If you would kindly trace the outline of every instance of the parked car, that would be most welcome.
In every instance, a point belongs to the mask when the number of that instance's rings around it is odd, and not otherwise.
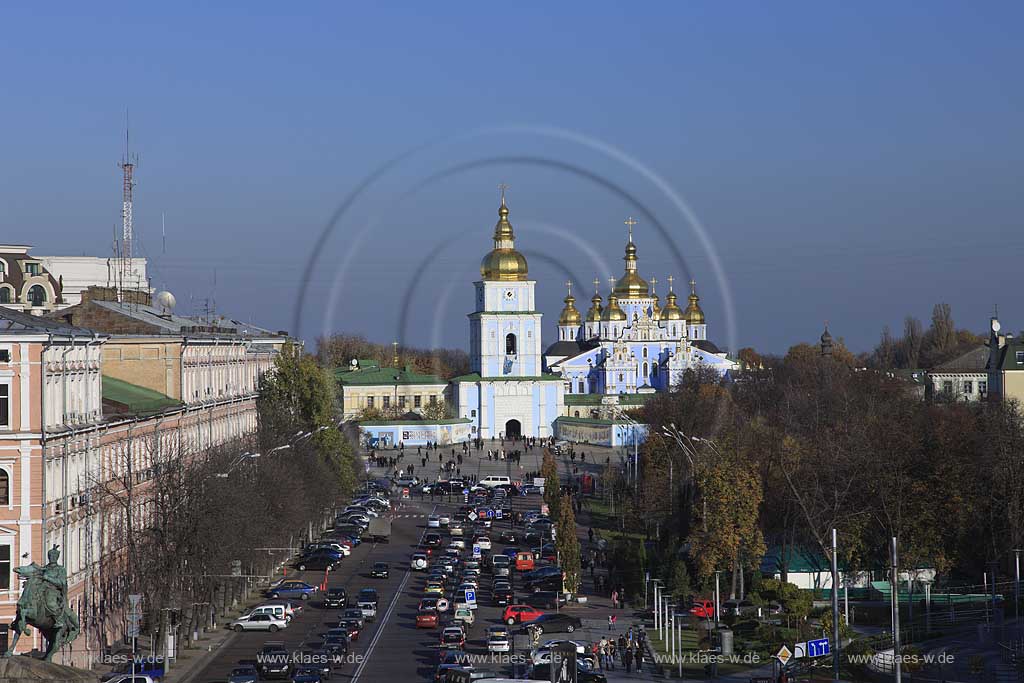
[[[317,592],[317,587],[301,581],[290,580],[281,583],[277,587],[266,590],[266,596],[270,598],[297,598],[301,600],[308,600],[310,596]]]
[[[713,601],[708,600],[695,600],[689,611],[690,614],[698,618],[705,619],[713,619],[715,610]]]
[[[543,615],[543,611],[531,606],[523,604],[507,605],[502,614],[502,621],[509,625],[513,625],[531,621]]]
[[[439,646],[442,649],[463,649],[465,644],[465,636],[463,628],[456,626],[446,627],[442,632],[440,637]]]
[[[417,613],[416,618],[416,622],[415,624],[417,628],[436,628],[439,623],[439,618],[436,611],[422,611]]]
[[[329,588],[324,595],[324,607],[336,609],[348,607],[347,590],[341,586],[336,588]]]
[[[453,621],[464,624],[467,627],[471,627],[475,620],[473,610],[468,608],[459,608],[454,611],[453,617]]]
[[[527,627],[532,627],[539,628],[541,633],[564,632],[571,633],[580,628],[582,624],[579,618],[569,614],[563,613],[548,613],[537,617],[537,618],[525,623],[521,627],[522,632],[528,632]]]
[[[383,562],[375,562],[370,573],[372,578],[389,578],[389,567],[387,563]]]
[[[255,666],[247,665],[233,668],[227,680],[227,683],[259,683],[259,672]]]
[[[534,607],[552,610],[567,603],[564,594],[554,591],[537,591],[527,596],[523,601],[524,603]]]
[[[288,623],[283,616],[277,616],[271,613],[260,613],[240,617],[229,624],[229,628],[238,632],[256,630],[268,631],[274,633],[282,629],[286,628]]]
[[[300,571],[332,571],[340,564],[340,556],[317,553],[304,558],[301,558],[292,565]]]
[[[414,553],[411,558],[410,564],[412,571],[422,571],[426,570],[428,566],[428,562],[426,554],[422,553]]]

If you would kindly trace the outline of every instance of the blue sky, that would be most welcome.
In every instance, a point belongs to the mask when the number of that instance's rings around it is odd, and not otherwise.
[[[0,9],[0,60],[4,65],[0,191],[4,241],[35,244],[37,253],[108,255],[114,225],[120,221],[119,172],[125,107],[129,107],[137,170],[136,229],[157,287],[172,289],[183,311],[210,296],[222,312],[293,332],[302,288],[301,335],[311,339],[329,328],[418,345],[465,346],[478,261],[490,247],[499,182],[505,181],[520,246],[528,255],[551,340],[567,276],[579,285],[620,272],[626,215],[640,216],[636,237],[644,277],[697,279],[713,340],[775,352],[819,335],[824,319],[858,351],[874,345],[883,324],[899,328],[907,312],[926,319],[934,302],[949,302],[958,324],[983,331],[994,303],[1010,330],[1024,327],[1018,272],[1024,249],[1020,220],[1024,48],[1018,36],[1024,5],[1006,2],[690,3],[433,3],[222,4],[218,6],[76,5]],[[385,162],[405,154],[344,213],[309,273],[305,267],[319,235],[345,197]],[[697,216],[725,271],[727,290],[693,227],[652,179],[661,178]],[[580,139],[617,149],[637,163],[633,167]],[[162,212],[168,225],[166,254],[159,235]],[[726,331],[730,292],[735,334]]]

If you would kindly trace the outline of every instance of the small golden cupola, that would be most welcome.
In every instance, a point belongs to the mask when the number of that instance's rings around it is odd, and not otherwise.
[[[667,300],[666,306],[662,310],[660,317],[662,321],[675,321],[686,320],[682,310],[679,307],[677,303],[677,296],[672,289],[673,277],[669,275],[668,279],[669,285],[669,291],[666,298]]]
[[[565,306],[560,314],[559,321],[559,326],[580,326],[582,319],[581,315],[575,306],[575,299],[571,293],[571,281],[567,281],[566,285],[568,289],[568,293],[564,300]]]
[[[513,229],[508,219],[509,210],[506,205],[504,191],[506,186],[501,186],[501,204],[499,208],[499,220],[495,227],[493,238],[494,247],[484,258],[481,263],[480,270],[482,278],[489,281],[523,281],[527,280],[528,271],[527,262],[524,256],[515,249]]]
[[[618,306],[618,298],[613,288],[613,290],[609,296],[608,304],[602,314],[602,320],[610,322],[613,321],[627,321],[628,319],[624,311]]]
[[[649,296],[649,284],[637,273],[637,250],[632,238],[632,228],[637,222],[630,216],[625,222],[629,230],[628,242],[626,246],[624,260],[626,265],[624,274],[616,283],[613,290],[615,294],[623,298],[643,298]]]
[[[699,304],[699,297],[696,293],[696,282],[692,278],[689,283],[691,288],[691,292],[688,298],[689,303],[687,308],[684,313],[690,325],[696,325],[705,324],[705,316]]]
[[[598,290],[600,280],[594,279],[595,293],[591,299],[591,306],[587,313],[586,322],[599,322],[601,319],[603,311],[602,304],[602,299]]]

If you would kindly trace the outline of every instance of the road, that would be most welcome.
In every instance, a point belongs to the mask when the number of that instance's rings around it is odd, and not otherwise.
[[[345,587],[351,597],[363,587],[376,587],[381,594],[377,620],[367,626],[353,645],[353,662],[334,672],[331,681],[365,682],[431,680],[439,657],[437,646],[440,630],[415,628],[415,615],[425,579],[425,574],[409,571],[409,559],[426,529],[427,515],[435,510],[454,512],[462,502],[461,497],[434,501],[428,498],[402,501],[394,500],[396,504],[391,543],[385,544],[361,543],[329,578],[329,587]],[[276,634],[248,632],[231,635],[196,675],[190,677],[189,683],[223,683],[239,660],[252,660],[265,641],[283,641],[289,650],[315,649],[330,620],[337,617],[337,611],[323,609],[315,596],[288,628]],[[489,575],[485,574],[481,581],[476,621],[470,630],[465,651],[481,658],[475,662],[476,668],[512,673],[511,657],[501,654],[496,662],[487,655],[484,634],[488,626],[500,623],[501,608],[493,605],[489,591]],[[574,635],[578,639],[600,638],[606,614],[588,606],[573,605],[566,608],[584,619],[584,632]],[[474,455],[466,464],[483,475],[504,473],[508,465]],[[377,561],[387,562],[392,568],[389,579],[371,579],[368,574],[370,566]],[[515,509],[535,509],[542,503],[539,495],[512,499]],[[320,571],[295,574],[311,584],[319,584],[322,579]],[[507,528],[509,522],[499,521],[494,529]],[[494,552],[499,552],[505,547],[495,541]],[[428,477],[436,477],[436,467],[430,467]],[[383,474],[383,470],[375,469],[373,475]],[[538,449],[527,456],[532,460]],[[407,456],[406,463],[415,459]]]

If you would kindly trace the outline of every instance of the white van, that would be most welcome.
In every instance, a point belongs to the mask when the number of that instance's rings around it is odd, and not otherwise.
[[[287,613],[285,606],[280,604],[273,604],[269,605],[264,605],[253,608],[251,612],[245,616],[250,617],[262,614],[268,614],[273,616],[278,619],[286,620],[290,620],[292,615]]]
[[[485,477],[479,481],[479,485],[490,488],[497,486],[511,486],[511,480],[509,476],[491,475]]]

